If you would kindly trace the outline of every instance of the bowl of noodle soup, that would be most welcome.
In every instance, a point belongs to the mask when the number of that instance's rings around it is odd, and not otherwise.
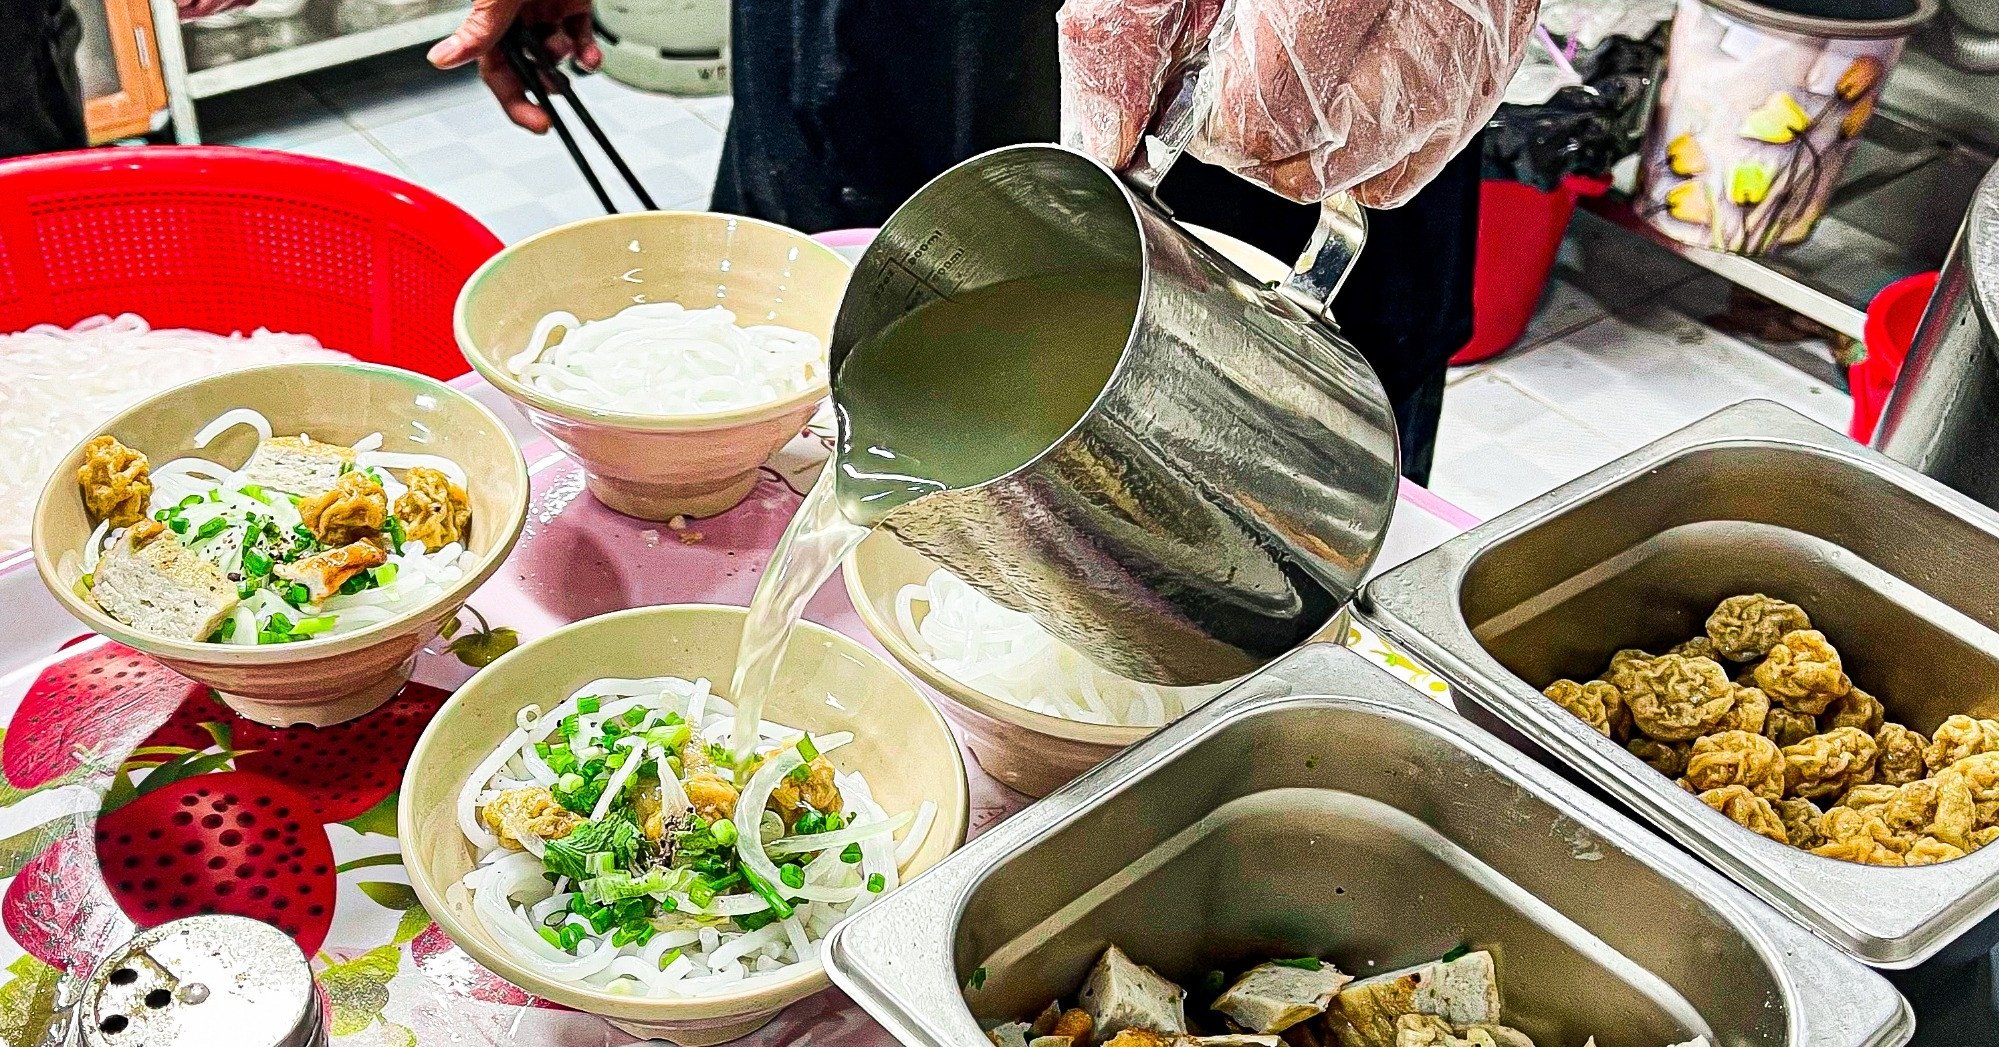
[[[846,793],[848,833],[886,815],[893,830],[855,845],[853,871],[866,886],[836,912],[805,912],[813,885],[838,882],[807,871],[804,899],[786,891],[812,933],[802,949],[786,950],[779,923],[762,927],[769,944],[741,935],[741,913],[760,909],[755,896],[732,886],[688,904],[693,871],[677,859],[690,833],[655,833],[675,846],[649,848],[656,878],[639,938],[578,932],[552,942],[540,931],[565,922],[562,893],[591,889],[544,871],[532,847],[493,846],[484,812],[504,792],[530,783],[557,749],[599,737],[604,722],[638,713],[610,750],[643,752],[647,736],[693,729],[695,741],[726,741],[726,700],[710,682],[730,680],[746,609],[711,605],[675,605],[628,610],[585,619],[525,644],[481,671],[445,704],[413,750],[399,804],[403,858],[418,896],[448,936],[482,965],[537,996],[605,1018],[636,1035],[695,1045],[725,1042],[752,1033],[784,1008],[830,984],[817,954],[821,928],[931,866],[963,843],[969,816],[965,770],[949,728],[916,686],[887,660],[849,638],[807,621],[792,631],[777,684],[762,713],[768,739],[816,739]],[[653,794],[650,767],[666,771],[664,755],[647,753],[637,774],[608,772],[609,784],[595,801],[597,819],[629,782],[634,796]],[[806,866],[838,865],[843,856],[830,850]],[[711,833],[692,815],[677,827]],[[549,835],[547,850],[577,834]],[[656,780],[687,774],[692,791],[690,765]],[[763,764],[784,772],[774,753]],[[758,792],[753,775],[742,796]]]

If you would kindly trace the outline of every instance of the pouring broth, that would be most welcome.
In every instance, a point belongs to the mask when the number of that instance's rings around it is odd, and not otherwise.
[[[892,510],[928,493],[971,487],[998,478],[1027,463],[1061,439],[1092,406],[1121,359],[1136,312],[1135,274],[1128,272],[1049,274],[999,283],[920,305],[847,353],[837,377],[840,440],[833,460],[788,525],[751,601],[730,693],[738,703],[734,746],[741,756],[756,740],[755,726],[780,668],[786,638],[810,598],[846,557]]]

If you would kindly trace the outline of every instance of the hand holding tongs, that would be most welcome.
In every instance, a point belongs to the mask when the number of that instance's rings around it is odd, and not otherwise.
[[[525,24],[517,21],[508,29],[499,46],[505,60],[523,84],[531,101],[544,112],[574,162],[608,214],[620,213],[553,103],[553,95],[563,98],[644,208],[651,210],[657,206],[572,89],[569,79],[558,63],[550,58]]]

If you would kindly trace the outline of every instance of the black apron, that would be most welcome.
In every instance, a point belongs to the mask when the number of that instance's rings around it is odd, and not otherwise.
[[[0,0],[0,159],[86,147],[88,142],[75,53],[82,35],[80,23],[68,0]]]
[[[732,5],[732,74],[734,104],[713,199],[713,209],[772,220],[809,232],[879,225],[925,182],[956,163],[993,147],[1058,137],[1059,93],[1054,0],[736,0]],[[1397,410],[1407,476],[1427,481],[1448,358],[1470,339],[1479,167],[1476,142],[1407,206],[1370,213],[1370,240],[1334,307],[1342,329],[1378,371]],[[1314,208],[1291,203],[1218,169],[1183,159],[1162,186],[1161,198],[1187,220],[1222,230],[1287,260],[1299,253],[1314,223]]]

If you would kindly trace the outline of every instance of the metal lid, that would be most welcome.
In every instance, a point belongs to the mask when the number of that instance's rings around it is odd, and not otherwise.
[[[1989,332],[1993,330],[1993,321],[1999,317],[1999,164],[1995,164],[1982,179],[1970,202],[1961,236],[1965,239],[1960,246],[1971,284]]]
[[[1763,27],[1823,39],[1882,39],[1907,36],[1932,19],[1939,12],[1939,0],[1908,0],[1906,12],[1870,18],[1855,11],[1856,5],[1835,0],[1808,2],[1800,0],[1702,0],[1711,8],[1736,18]]]
[[[76,1011],[83,1047],[133,1047],[168,1044],[228,1044],[234,1047],[324,1047],[326,1041],[318,1000],[307,962],[289,936],[266,924],[238,916],[202,915],[170,922],[143,932],[113,952],[94,971]]]

